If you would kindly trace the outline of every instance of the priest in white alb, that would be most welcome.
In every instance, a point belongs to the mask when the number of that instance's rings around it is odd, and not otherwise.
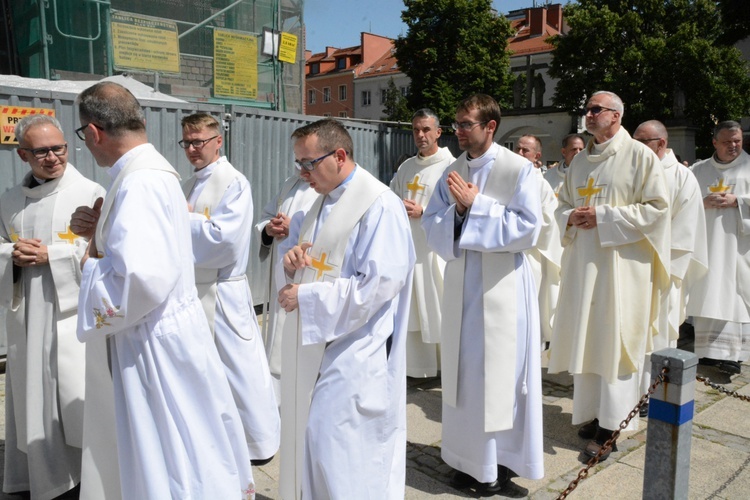
[[[677,345],[680,325],[686,320],[686,305],[689,291],[708,269],[705,215],[700,187],[694,175],[688,168],[678,161],[672,149],[668,149],[668,132],[664,124],[657,120],[650,120],[640,124],[633,134],[633,138],[649,147],[659,158],[663,167],[670,197],[670,292],[662,297],[661,312],[658,334],[653,337],[653,352]],[[640,392],[645,394],[652,382],[650,352],[645,358]],[[646,416],[647,412],[642,408],[639,416]]]
[[[544,177],[553,190],[556,197],[558,195],[570,166],[575,155],[585,148],[585,141],[582,135],[575,133],[566,135],[563,139],[561,151],[562,159],[557,165],[549,169],[544,173]]]
[[[575,156],[558,196],[559,204],[556,214],[564,248],[561,287],[550,350],[549,373],[567,371],[574,376],[573,424],[589,422],[578,430],[579,436],[590,440],[583,451],[588,456],[596,455],[640,399],[640,380],[646,352],[653,351],[653,337],[658,334],[661,298],[669,292],[670,237],[669,196],[663,168],[654,152],[631,137],[621,124],[624,108],[622,100],[614,93],[603,91],[594,93],[588,101],[585,116],[587,130],[594,136],[584,151]],[[616,448],[616,443],[602,454],[600,460],[605,460]],[[631,420],[627,430],[638,429],[638,416]]]
[[[406,413],[405,336],[415,255],[403,202],[384,185],[353,161],[353,143],[346,129],[336,120],[324,119],[297,129],[292,136],[297,169],[312,189],[321,194],[306,215],[297,213],[291,223],[289,237],[282,243],[283,267],[279,270],[291,282],[279,290],[279,302],[287,314],[282,341],[282,433],[280,491],[282,499],[364,498],[403,499],[405,491]]]
[[[184,182],[182,187],[190,209],[190,223],[197,289],[242,420],[251,460],[255,466],[268,462],[278,450],[280,441],[280,420],[271,378],[250,289],[246,276],[252,232],[253,203],[250,184],[245,176],[231,165],[225,156],[220,154],[223,141],[220,123],[208,113],[197,113],[182,118],[183,138],[179,144],[185,151],[187,159],[195,168],[193,175]]]
[[[279,314],[278,291],[280,287],[276,280],[276,271],[281,262],[277,247],[288,237],[290,221],[297,212],[306,213],[318,195],[299,175],[295,174],[286,179],[276,197],[268,202],[264,208],[261,218],[255,227],[260,237],[259,257],[261,264],[265,264],[268,270],[266,287],[268,302],[264,307],[262,330],[267,359],[277,400],[280,400],[281,354],[281,342],[283,330],[283,314]]]
[[[542,144],[540,139],[533,135],[524,135],[519,140],[516,148],[516,152],[531,162],[536,167],[535,172],[539,179],[540,197],[542,208],[542,225],[538,239],[534,247],[526,251],[533,273],[538,294],[540,317],[540,328],[542,341],[546,344],[550,341],[552,328],[559,292],[562,251],[559,231],[554,215],[558,205],[556,194],[550,185],[544,179],[544,175],[539,167],[542,151]]]
[[[72,234],[69,224],[71,214],[81,204],[90,205],[105,192],[101,186],[85,178],[67,161],[68,148],[58,119],[42,114],[22,118],[15,127],[19,157],[31,167],[19,184],[0,196],[0,303],[6,310],[6,328],[8,347],[5,386],[5,427],[3,492],[10,493],[29,491],[31,500],[52,499],[75,487],[81,480],[86,361],[85,346],[79,343],[75,334],[79,284],[79,262],[86,250],[87,240]]]
[[[126,88],[111,82],[101,82],[83,91],[77,98],[81,126],[78,130],[98,164],[108,169],[112,182],[102,205],[86,213],[97,218],[96,232],[82,261],[82,273],[78,313],[78,337],[83,343],[91,339],[107,338],[114,390],[115,415],[122,495],[123,499],[205,498],[252,499],[255,495],[250,459],[240,416],[196,292],[188,210],[176,170],[147,141],[144,113],[136,99]],[[80,218],[84,208],[79,208],[72,218]]]
[[[711,158],[698,162],[691,167],[698,181],[705,210],[708,247],[709,270],[698,282],[692,291],[688,306],[688,314],[694,317],[695,339],[694,353],[699,357],[699,364],[713,366],[730,375],[741,373],[741,363],[750,359],[750,156],[743,149],[743,130],[740,123],[733,121],[724,121],[716,125],[713,138],[715,152]]]
[[[422,222],[429,246],[446,260],[441,348],[443,404],[442,459],[455,470],[450,483],[456,488],[476,488],[482,494],[502,493],[523,496],[529,492],[510,480],[515,474],[530,479],[541,479],[544,473],[543,452],[539,314],[533,274],[525,251],[534,247],[542,225],[539,178],[531,162],[492,141],[500,119],[500,109],[495,100],[485,95],[477,94],[463,100],[457,108],[454,129],[463,153],[444,173],[425,211]]]
[[[390,184],[391,189],[403,200],[410,222],[417,260],[415,265],[406,349],[407,361],[407,377],[435,377],[438,373],[441,314],[440,309],[443,293],[443,275],[445,263],[439,255],[428,247],[425,235],[420,223],[425,208],[445,168],[455,160],[447,147],[439,148],[438,141],[442,131],[437,116],[431,109],[417,110],[412,119],[413,138],[420,153],[401,164]]]

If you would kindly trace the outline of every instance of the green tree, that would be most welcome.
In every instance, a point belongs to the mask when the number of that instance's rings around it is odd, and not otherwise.
[[[750,79],[747,65],[738,49],[720,42],[724,31],[722,14],[715,1],[707,0],[579,0],[578,4],[569,4],[564,11],[571,31],[566,35],[550,38],[555,48],[550,69],[551,76],[559,79],[554,98],[555,104],[572,112],[580,110],[588,97],[596,90],[609,90],[618,94],[625,103],[624,125],[631,131],[641,122],[650,119],[659,119],[666,122],[682,120],[698,128],[697,145],[710,148],[710,132],[717,120],[738,119],[750,111]]]
[[[392,77],[390,78],[388,84],[385,96],[384,111],[387,115],[381,119],[387,120],[410,123],[412,114],[409,109],[407,99],[396,85]]]
[[[456,106],[460,100],[474,93],[485,93],[495,98],[503,106],[507,106],[512,96],[507,48],[507,39],[513,34],[509,20],[493,11],[490,0],[404,0],[405,9],[401,16],[408,29],[406,34],[395,41],[396,55],[400,69],[412,79],[407,103],[412,110],[424,107],[432,108],[444,124],[454,120]]]

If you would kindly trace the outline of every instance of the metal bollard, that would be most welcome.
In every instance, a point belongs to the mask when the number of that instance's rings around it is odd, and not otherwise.
[[[667,499],[687,499],[689,488],[690,454],[694,408],[694,394],[698,357],[692,353],[673,348],[667,348],[651,354],[652,374],[659,374],[665,365],[669,370],[663,383],[658,386],[650,398],[644,472],[643,494],[642,498],[646,500]]]

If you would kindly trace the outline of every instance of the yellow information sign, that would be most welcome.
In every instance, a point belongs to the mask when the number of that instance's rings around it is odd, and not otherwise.
[[[18,144],[15,134],[15,126],[17,122],[26,116],[37,114],[41,114],[55,117],[55,111],[51,109],[23,107],[11,106],[0,106],[0,122],[2,125],[2,132],[0,144]]]
[[[257,66],[258,52],[256,36],[234,31],[214,29],[214,95],[218,96],[234,98],[257,99],[258,87],[258,71]]]
[[[282,32],[280,39],[280,44],[278,58],[280,61],[294,64],[296,63],[297,47],[297,36],[290,33]]]
[[[172,21],[120,11],[111,10],[111,31],[113,50],[113,59],[115,70],[139,70],[152,71],[167,74],[180,74],[180,64],[178,32],[176,23]]]

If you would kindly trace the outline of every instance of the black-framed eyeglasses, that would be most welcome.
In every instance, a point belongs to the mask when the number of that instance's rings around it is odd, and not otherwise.
[[[479,125],[483,125],[489,122],[487,121],[482,121],[478,122],[453,122],[451,126],[454,131],[458,131],[459,130],[464,131],[468,131],[472,130],[475,126]]]
[[[197,150],[202,149],[206,144],[212,140],[220,136],[216,135],[207,139],[183,140],[178,141],[178,145],[182,148],[187,150],[191,146]]]
[[[85,141],[85,134],[82,132],[90,125],[91,125],[100,130],[104,130],[104,128],[95,124],[90,122],[74,130],[78,138]]]
[[[661,139],[662,138],[656,137],[655,138],[639,139],[635,139],[638,141],[644,144],[647,144],[648,142],[657,141]]]
[[[298,171],[304,170],[310,172],[314,170],[319,162],[328,157],[336,153],[336,150],[334,150],[318,158],[312,160],[306,161],[301,161],[295,160],[294,164]]]
[[[27,151],[31,153],[36,159],[45,159],[48,155],[50,151],[57,157],[59,157],[65,154],[67,150],[67,143],[63,144],[55,145],[48,147],[32,148],[18,148],[21,150]]]
[[[604,111],[617,111],[616,109],[603,107],[601,106],[592,106],[582,110],[582,115],[586,115],[590,113],[593,117],[599,114]]]

